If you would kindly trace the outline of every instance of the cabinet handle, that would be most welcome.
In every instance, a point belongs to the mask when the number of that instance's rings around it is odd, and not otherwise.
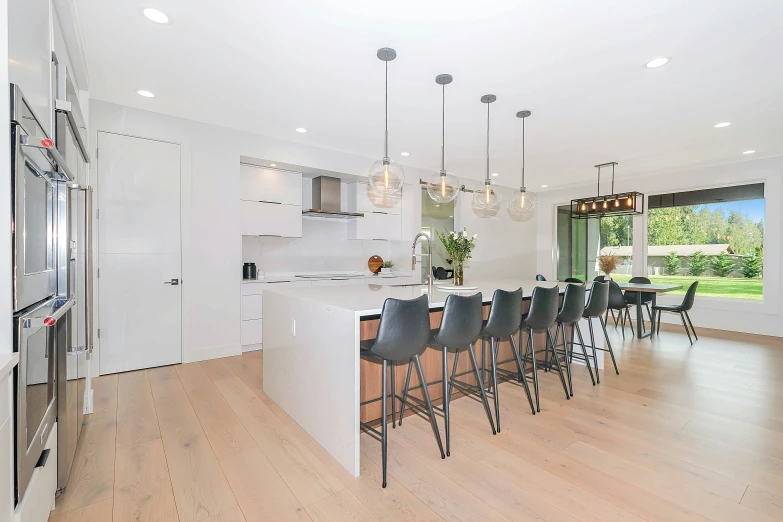
[[[162,284],[165,284],[174,286],[178,286],[180,283],[179,279],[172,279],[169,281],[167,281]]]
[[[282,203],[280,202],[270,201],[260,200],[257,202],[271,204],[282,205]]]

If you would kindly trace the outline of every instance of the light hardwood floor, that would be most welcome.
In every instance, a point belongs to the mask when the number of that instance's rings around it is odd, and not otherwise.
[[[129,521],[194,522],[438,520],[491,521],[725,520],[730,521],[783,520],[783,342],[723,334],[702,338],[691,347],[682,331],[664,331],[658,340],[622,340],[618,330],[610,329],[621,374],[603,371],[600,385],[592,387],[585,368],[574,365],[574,398],[566,401],[557,375],[540,373],[541,413],[532,417],[522,389],[508,383],[500,386],[502,432],[492,436],[481,404],[467,397],[452,402],[452,457],[441,460],[428,423],[420,417],[407,417],[402,426],[390,431],[388,488],[380,488],[380,444],[368,435],[362,435],[362,477],[354,479],[262,392],[262,351],[216,360],[102,377],[95,380],[95,413],[88,417],[67,492],[58,499],[50,522],[110,522]]]

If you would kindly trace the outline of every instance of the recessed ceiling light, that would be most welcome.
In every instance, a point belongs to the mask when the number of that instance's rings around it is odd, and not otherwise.
[[[669,58],[665,57],[657,57],[648,61],[645,65],[646,68],[657,68],[667,64],[669,62]]]
[[[155,96],[152,92],[145,90],[137,90],[137,94],[143,97],[152,98],[156,97]]]
[[[401,152],[401,156],[409,156],[409,152]]]
[[[716,128],[721,128],[726,127],[731,125],[731,122],[722,122],[715,125],[713,126]]]
[[[746,150],[748,151],[744,151],[743,154],[753,154],[757,151],[753,150]]]
[[[449,218],[453,218],[453,215],[450,215]]]
[[[499,176],[499,173],[492,173],[491,176],[495,177]]]
[[[161,24],[168,24],[169,20],[168,16],[160,10],[153,8],[145,8],[143,11],[144,16],[148,19],[156,23]]]
[[[436,204],[435,207],[437,207],[435,208],[440,207],[440,204]]]
[[[299,127],[301,128],[295,128],[296,132],[300,133],[304,133],[308,132],[307,129],[303,128]]]
[[[273,163],[271,163],[270,166],[272,167],[276,167],[277,165]]]
[[[546,184],[542,185],[541,184],[541,188],[548,188],[548,185]]]

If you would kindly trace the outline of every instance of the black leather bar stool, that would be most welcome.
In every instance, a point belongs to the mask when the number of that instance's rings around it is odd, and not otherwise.
[[[588,356],[582,359],[576,354],[572,355],[579,360],[585,360],[586,364],[590,365],[590,359],[592,359],[594,366],[596,382],[600,384],[600,375],[597,360],[597,350],[605,351],[610,353],[615,370],[619,376],[619,373],[606,328],[604,320],[604,316],[608,306],[610,282],[593,282],[589,298],[582,317],[588,319],[588,324],[591,341],[592,356]],[[594,330],[592,322],[593,318],[598,318],[601,324],[604,333],[606,344],[606,348],[600,348],[596,347],[595,342]],[[578,327],[576,332],[580,333]]]
[[[522,383],[533,414],[536,414],[530,391],[526,379],[517,379],[518,373],[498,368],[498,365],[508,362],[517,362],[517,366],[521,366],[520,354],[514,336],[520,328],[522,317],[523,290],[520,288],[514,291],[496,290],[493,295],[489,316],[481,333],[482,339],[482,368],[484,362],[485,344],[489,341],[491,365],[489,370],[491,378],[492,390],[486,393],[494,398],[496,429],[500,433],[500,415],[498,386],[499,380],[497,374],[501,371]],[[510,339],[515,358],[507,361],[498,362],[499,342],[506,338]],[[455,382],[464,385],[466,383]]]
[[[442,408],[433,407],[444,414],[445,421],[446,455],[450,455],[450,416],[449,405],[452,389],[448,369],[448,350],[456,351],[452,376],[456,371],[460,351],[467,350],[471,358],[474,374],[477,380],[479,394],[483,403],[493,434],[497,434],[488,401],[483,380],[473,346],[481,332],[483,324],[483,308],[482,295],[479,293],[471,296],[449,295],[446,300],[439,328],[431,332],[429,343],[442,349],[443,395]],[[401,426],[406,404],[410,400],[421,402],[418,398],[408,396],[409,392],[418,388],[427,389],[422,373],[419,374],[421,385],[410,388],[411,365],[409,364],[399,421]]]
[[[569,392],[558,357],[554,356],[554,352],[551,360],[537,361],[535,352],[534,331],[545,331],[547,336],[545,347],[545,351],[548,355],[549,348],[555,346],[549,329],[555,324],[558,313],[559,287],[550,288],[536,287],[533,291],[528,312],[523,318],[521,326],[528,333],[527,348],[525,355],[520,362],[520,372],[523,378],[528,379],[525,371],[526,363],[531,362],[533,371],[532,378],[534,386],[536,405],[536,411],[540,412],[539,389],[537,371],[539,364],[544,364],[547,369],[553,360],[560,377],[566,397],[570,399]]]
[[[546,281],[546,278],[541,274],[537,274],[536,277],[536,281]]]
[[[557,327],[555,334],[555,354],[563,356],[566,365],[570,395],[573,396],[573,388],[571,374],[570,362],[572,358],[575,333],[576,331],[579,337],[584,359],[587,360],[587,353],[578,324],[585,309],[585,301],[586,289],[584,284],[569,284],[566,286],[561,308],[556,319]],[[559,352],[558,337],[562,332],[563,348],[562,352]],[[588,362],[587,366],[591,377],[591,381],[595,384],[595,381],[591,367]],[[571,326],[570,338],[570,342],[566,336],[566,326]]]
[[[641,295],[641,304],[645,306],[650,320],[651,328],[654,328],[655,321],[654,321],[650,307],[650,303],[653,303],[654,296],[655,294],[648,292],[639,292]],[[637,305],[637,292],[629,290],[624,291],[624,300],[631,306]],[[628,283],[647,284],[651,284],[651,279],[644,277],[638,276],[630,279]]]
[[[622,331],[623,338],[625,338],[625,328],[627,319],[633,334],[634,328],[630,313],[630,305],[626,302],[622,291],[617,283],[613,281],[608,281],[609,287],[609,293],[608,297],[607,310],[601,324],[604,324],[608,319],[608,315],[611,310],[614,319],[614,312],[617,311]],[[617,318],[615,318],[615,325],[618,324]]]
[[[659,336],[660,328],[660,317],[662,312],[678,313],[681,319],[689,338],[690,343],[693,344],[693,340],[691,337],[691,331],[697,341],[698,337],[693,326],[688,313],[693,306],[699,281],[695,281],[688,289],[681,305],[654,305],[653,309],[657,315],[657,333]],[[690,324],[690,332],[688,326]]]
[[[383,476],[382,487],[386,488],[387,466],[387,407],[388,397],[387,382],[388,366],[392,371],[392,410],[398,397],[394,385],[394,361],[409,361],[409,379],[411,366],[415,364],[420,378],[424,383],[424,376],[419,356],[426,347],[430,336],[428,299],[427,295],[410,300],[386,299],[382,309],[376,338],[361,342],[361,356],[382,364],[382,394],[380,398],[362,402],[361,405],[382,401],[381,431],[376,430],[366,423],[361,423],[361,427],[380,437],[382,445],[382,464]],[[427,412],[442,458],[445,457],[435,415],[428,391],[427,386],[423,387],[424,403],[427,407]],[[406,400],[402,397],[403,406]]]

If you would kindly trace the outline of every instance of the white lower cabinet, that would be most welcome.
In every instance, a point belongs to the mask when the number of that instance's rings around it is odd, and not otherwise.
[[[51,510],[53,506],[57,484],[57,423],[55,423],[47,441],[46,447],[50,452],[45,465],[35,469],[24,496],[16,507],[14,522],[47,522]]]
[[[402,223],[400,214],[395,214],[379,212],[366,212],[363,217],[353,219],[348,222],[348,239],[401,240]]]
[[[248,320],[242,321],[241,328],[241,343],[243,346],[243,351],[248,351],[247,346],[261,344],[262,342],[262,319],[255,320]]]
[[[11,417],[12,407],[12,372],[5,375],[0,375],[0,521],[9,521],[13,519],[14,499],[14,470],[13,447],[13,431],[14,423]]]
[[[261,236],[302,237],[302,210],[301,205],[291,205],[275,203],[248,201],[240,201],[241,229],[242,235]]]

